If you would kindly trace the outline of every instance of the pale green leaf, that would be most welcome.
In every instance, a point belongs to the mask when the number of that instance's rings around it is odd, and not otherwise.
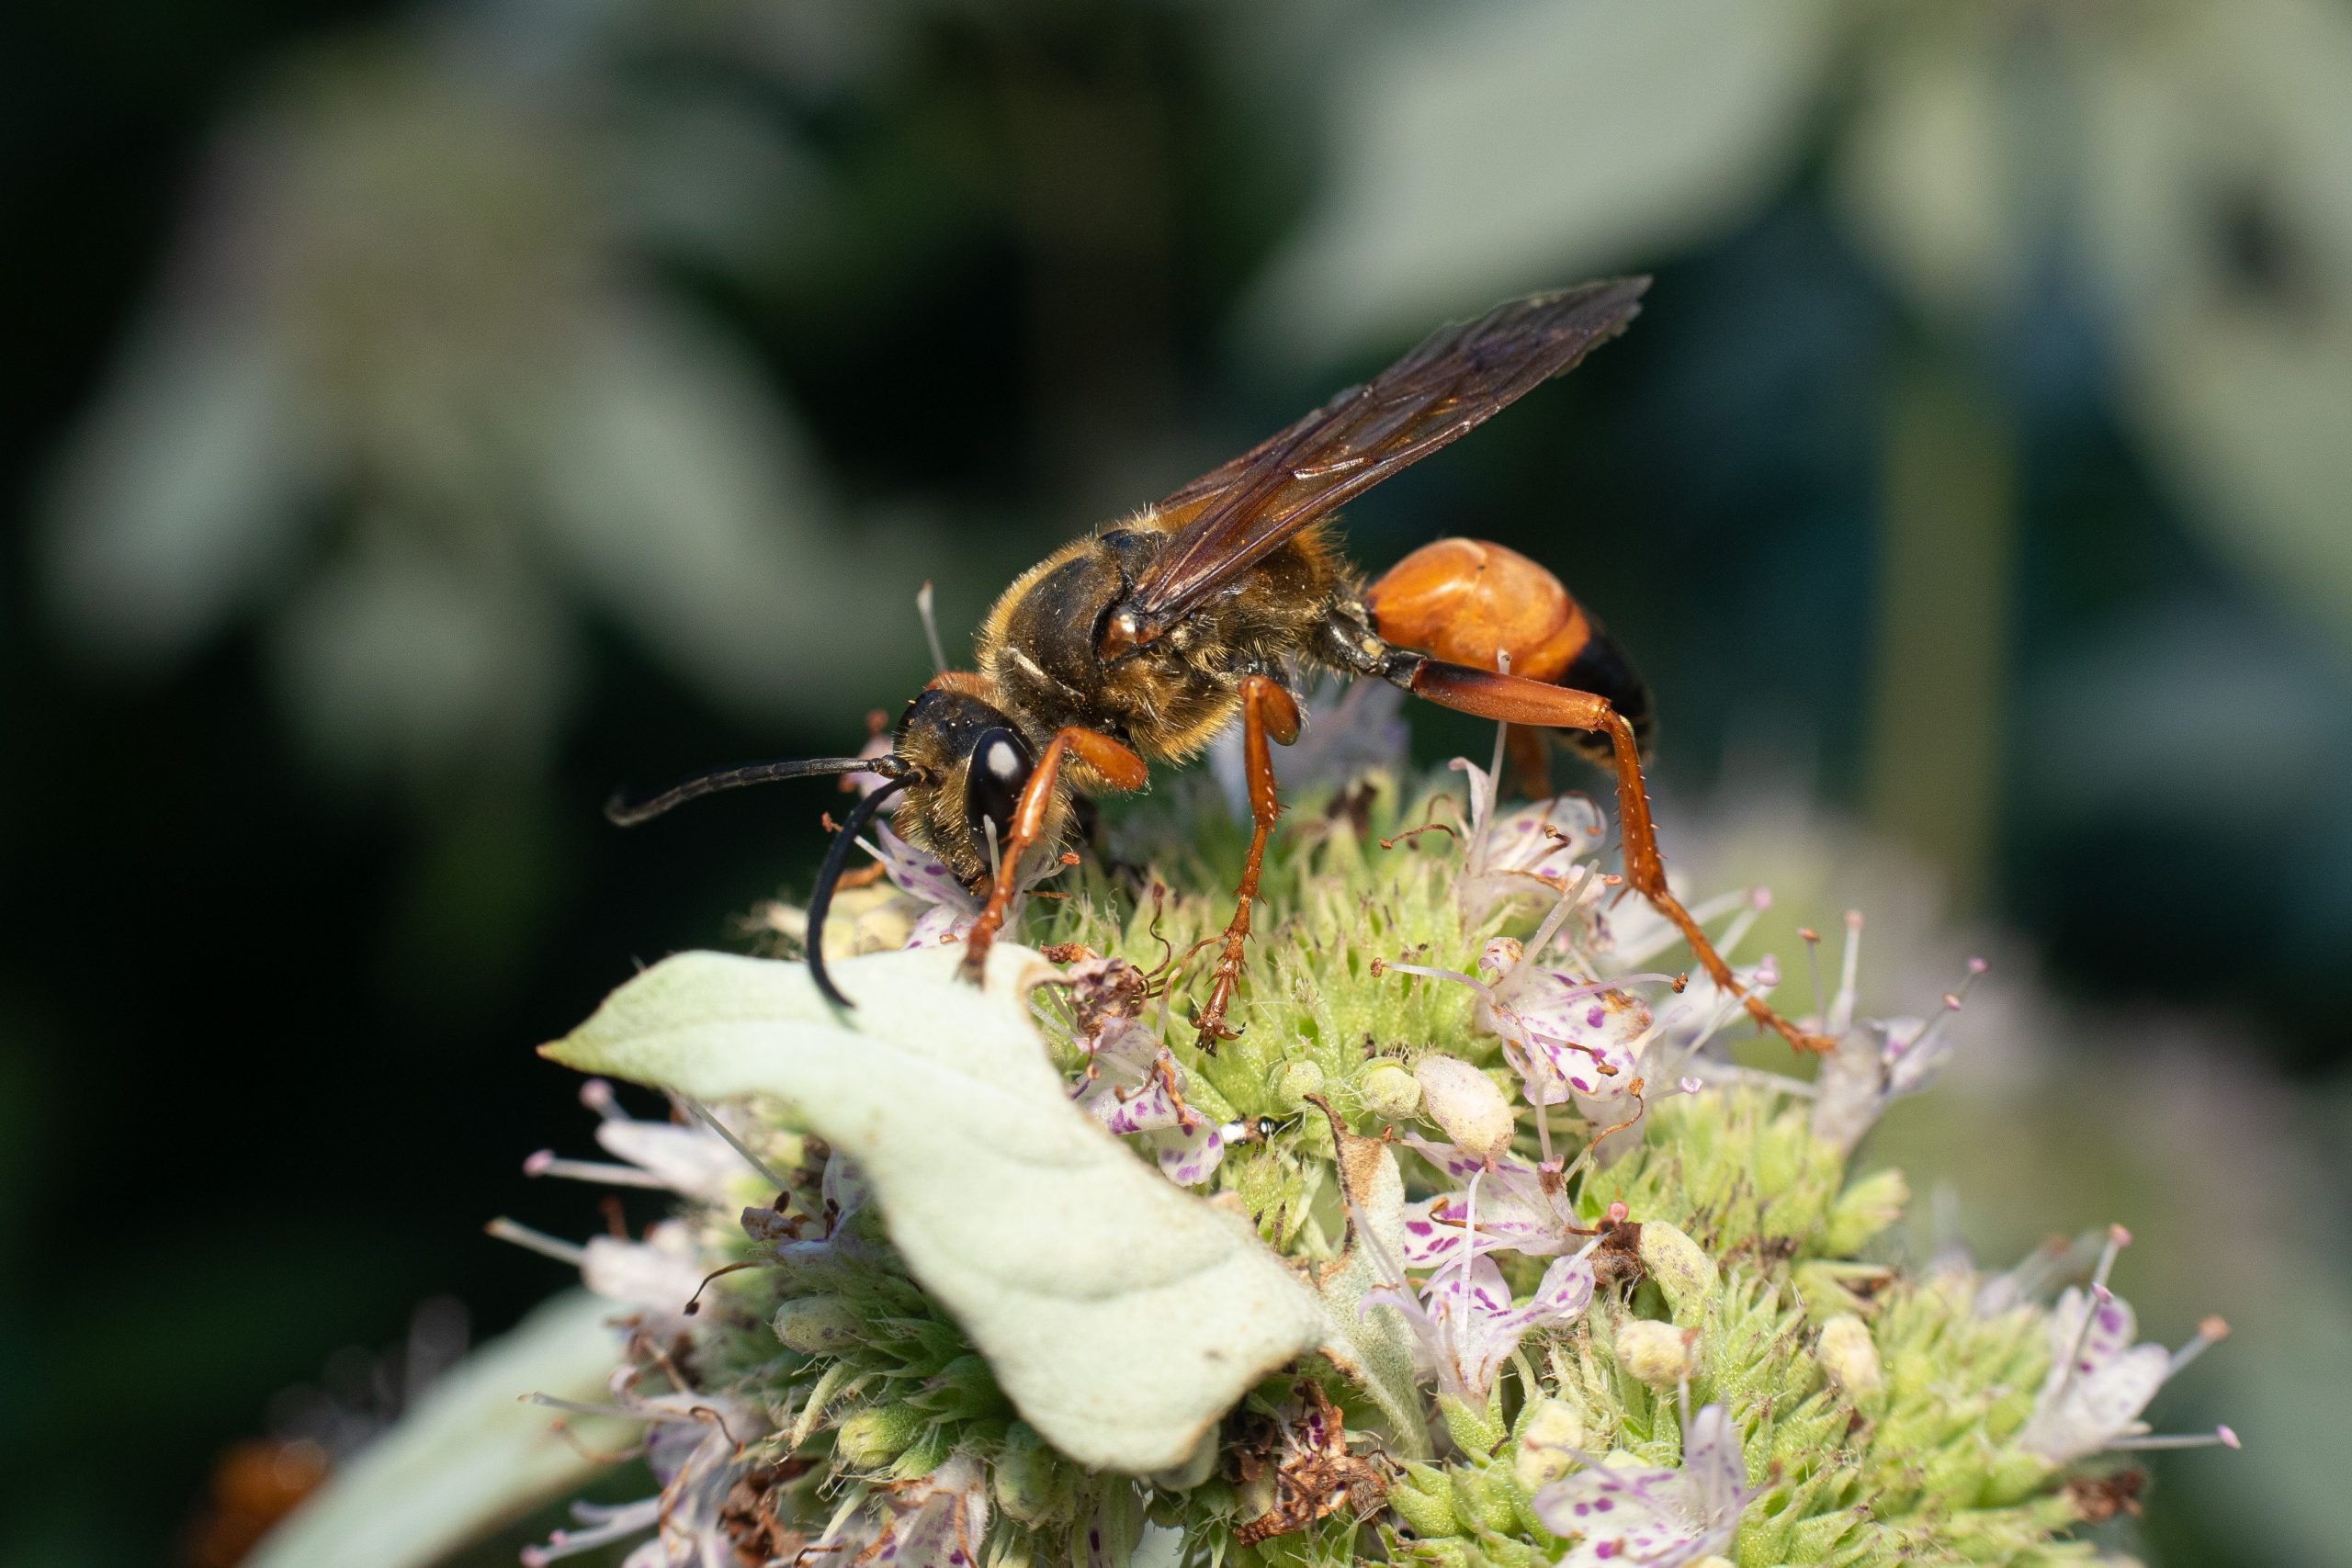
[[[765,1094],[786,1101],[807,1126],[854,1159],[872,1185],[893,1239],[917,1279],[961,1323],[1020,1413],[1058,1450],[1089,1466],[1142,1474],[1174,1468],[1249,1387],[1325,1337],[1317,1296],[1260,1242],[1247,1222],[1170,1184],[1069,1102],[1067,1086],[1049,1066],[1024,998],[1029,985],[1051,972],[1032,951],[1000,943],[980,988],[958,978],[959,948],[922,949],[837,962],[830,970],[858,1007],[842,1015],[818,995],[804,965],[706,953],[675,955],[620,987],[582,1028],[544,1051],[560,1063],[715,1100]]]
[[[572,1491],[604,1467],[590,1452],[626,1450],[639,1434],[638,1425],[572,1418],[571,1439],[557,1431],[548,1409],[520,1402],[525,1394],[541,1392],[587,1402],[605,1399],[606,1379],[619,1359],[619,1342],[605,1324],[614,1304],[573,1292],[547,1303],[508,1334],[477,1350],[428,1393],[394,1427],[334,1472],[328,1483],[271,1533],[246,1562],[246,1568],[409,1568],[428,1563],[548,1500]]]

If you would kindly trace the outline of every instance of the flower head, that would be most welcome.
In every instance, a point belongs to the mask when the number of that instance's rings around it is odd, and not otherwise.
[[[1575,1540],[1559,1568],[1676,1568],[1729,1551],[1742,1511],[1761,1489],[1749,1488],[1740,1440],[1722,1404],[1710,1404],[1690,1416],[1685,1404],[1682,1464],[1678,1468],[1634,1464],[1616,1465],[1588,1460],[1584,1470],[1541,1488],[1532,1502],[1536,1515],[1552,1533]]]

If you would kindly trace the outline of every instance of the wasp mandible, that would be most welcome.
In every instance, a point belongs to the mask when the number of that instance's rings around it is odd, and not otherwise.
[[[1150,762],[1184,762],[1239,718],[1253,827],[1236,906],[1194,1024],[1204,1051],[1235,1035],[1226,1020],[1241,968],[1265,851],[1280,812],[1271,746],[1295,741],[1300,722],[1295,690],[1308,671],[1381,680],[1450,708],[1517,726],[1565,732],[1615,774],[1625,883],[1679,929],[1704,970],[1763,1024],[1804,1050],[1820,1045],[1745,988],[1667,884],[1640,769],[1650,714],[1646,690],[1602,628],[1544,567],[1498,545],[1445,538],[1414,552],[1368,586],[1341,556],[1330,524],[1339,506],[1463,435],[1630,324],[1650,280],[1633,277],[1528,297],[1435,333],[1373,380],[1349,389],[1256,447],[1137,513],[1070,543],[1018,578],[995,603],[978,636],[976,670],[943,672],[904,710],[889,754],[757,764],[703,776],[612,818],[631,826],[703,793],[786,778],[871,771],[886,781],[854,806],[831,848],[810,902],[808,951],[813,979],[830,999],[849,1006],[823,970],[821,926],[854,840],[887,802],[899,836],[937,856],[984,905],[967,939],[966,972],[975,975],[1003,922],[1023,856],[1059,851],[1078,795],[1141,789]]]

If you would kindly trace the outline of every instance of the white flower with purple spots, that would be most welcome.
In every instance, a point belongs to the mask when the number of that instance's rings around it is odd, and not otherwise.
[[[607,1185],[667,1190],[695,1201],[724,1203],[751,1195],[762,1175],[741,1145],[741,1131],[727,1127],[729,1116],[747,1127],[739,1111],[710,1111],[710,1120],[660,1122],[633,1119],[623,1111],[609,1082],[592,1077],[580,1089],[581,1102],[600,1117],[595,1135],[600,1145],[626,1165],[569,1159],[542,1149],[525,1161],[526,1175],[565,1178]]]
[[[2155,1437],[2139,1417],[2161,1386],[2229,1331],[2220,1318],[2206,1318],[2195,1337],[2177,1351],[2154,1343],[2134,1343],[2137,1324],[2130,1305],[2108,1289],[2107,1279],[2129,1233],[2113,1226],[2088,1291],[2068,1286],[2052,1308],[2047,1325],[2052,1364],[2017,1444],[2059,1465],[2106,1450],[2239,1444],[2235,1434],[2226,1425],[2209,1434]]]
[[[526,1568],[533,1568],[605,1546],[649,1529],[656,1533],[629,1552],[621,1568],[700,1568],[740,1562],[737,1545],[721,1515],[735,1484],[763,1461],[749,1445],[769,1430],[760,1416],[740,1401],[699,1393],[636,1394],[628,1388],[626,1371],[616,1375],[612,1406],[584,1406],[539,1395],[537,1402],[580,1413],[647,1422],[643,1456],[662,1488],[658,1495],[621,1505],[573,1504],[572,1514],[582,1529],[555,1530],[545,1544],[526,1548],[520,1556]]]
[[[1573,1321],[1589,1305],[1595,1285],[1587,1250],[1555,1260],[1544,1273],[1530,1303],[1519,1306],[1490,1256],[1463,1257],[1414,1289],[1401,1285],[1378,1287],[1365,1293],[1364,1304],[1393,1304],[1405,1318],[1414,1337],[1417,1367],[1423,1376],[1434,1378],[1441,1391],[1484,1409],[1499,1369],[1527,1333],[1540,1326]]]
[[[961,942],[983,909],[985,899],[967,890],[942,861],[899,838],[885,823],[875,823],[872,839],[859,841],[881,864],[888,878],[897,888],[930,907],[915,920],[903,946],[917,949]],[[1006,919],[1007,930],[1016,926],[1028,893],[1064,869],[1058,852],[1048,848],[1035,850],[1023,859]]]
[[[1577,887],[1580,902],[1597,901],[1605,889],[1587,858],[1596,853],[1605,838],[1605,824],[1598,807],[1585,795],[1560,795],[1502,813],[1497,809],[1497,772],[1457,757],[1449,764],[1468,778],[1470,823],[1465,850],[1465,872],[1458,888],[1466,920],[1474,926],[1509,899],[1533,895],[1556,899]]]
[[[853,1561],[862,1568],[973,1568],[987,1533],[990,1509],[987,1478],[978,1463],[967,1454],[956,1454],[925,1477],[895,1485],[889,1492],[888,1512],[876,1537]]]
[[[1989,967],[1982,958],[1971,959],[1962,986],[1943,998],[1943,1005],[1932,1019],[1905,1018],[1855,1020],[1861,915],[1849,911],[1839,985],[1819,1023],[1819,1032],[1838,1043],[1825,1058],[1815,1083],[1814,1133],[1841,1149],[1851,1150],[1894,1101],[1930,1088],[1952,1053],[1954,1043],[1950,1025],[1973,985]]]
[[[1477,1182],[1475,1209],[1468,1190],[1443,1194],[1405,1206],[1403,1224],[1403,1258],[1408,1268],[1433,1268],[1458,1259],[1467,1245],[1478,1251],[1512,1250],[1533,1256],[1556,1256],[1573,1250],[1581,1241],[1574,1228],[1575,1215],[1558,1168],[1535,1165],[1505,1153],[1487,1162],[1453,1145],[1408,1135],[1403,1140],[1443,1172],[1465,1183]]]
[[[1500,1039],[1505,1058],[1521,1077],[1527,1100],[1539,1108],[1575,1100],[1589,1116],[1606,1113],[1627,1092],[1654,1020],[1647,1005],[1615,980],[1581,981],[1536,963],[1531,957],[1555,927],[1549,921],[1532,945],[1503,936],[1487,941],[1478,956],[1476,976],[1424,965],[1392,963],[1385,969],[1466,985],[1474,993],[1473,1025]]]
[[[1206,1180],[1221,1162],[1226,1147],[1244,1133],[1241,1122],[1219,1126],[1178,1103],[1185,1079],[1163,1040],[1151,1029],[1133,1018],[1114,1018],[1097,1041],[1080,1043],[1090,1050],[1089,1066],[1073,1089],[1073,1100],[1115,1135],[1145,1134],[1155,1148],[1159,1170],[1178,1185],[1192,1186]]]
[[[1726,1555],[1732,1547],[1741,1513],[1760,1490],[1749,1487],[1740,1440],[1722,1404],[1709,1404],[1691,1416],[1685,1403],[1683,1463],[1676,1468],[1635,1464],[1611,1465],[1587,1459],[1583,1471],[1542,1487],[1532,1498],[1533,1510],[1549,1531],[1574,1542],[1560,1561],[1560,1568],[1682,1568],[1710,1556]]]

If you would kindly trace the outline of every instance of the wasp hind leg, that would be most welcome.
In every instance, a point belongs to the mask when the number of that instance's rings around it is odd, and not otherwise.
[[[1224,1022],[1240,973],[1268,841],[1280,814],[1269,740],[1288,746],[1297,739],[1300,720],[1295,699],[1279,683],[1262,675],[1250,675],[1241,683],[1245,772],[1253,825],[1235,912],[1225,931],[1207,1000],[1193,1016],[1199,1050],[1214,1055],[1218,1043],[1237,1037],[1239,1032]]]
[[[1370,661],[1373,672],[1413,694],[1455,710],[1511,724],[1577,731],[1605,739],[1615,780],[1626,883],[1679,930],[1700,964],[1719,987],[1740,998],[1747,1012],[1760,1026],[1778,1033],[1798,1051],[1821,1054],[1835,1042],[1804,1031],[1740,985],[1703,930],[1669,889],[1657,847],[1641,767],[1640,740],[1634,725],[1605,698],[1595,694],[1434,660],[1397,649]]]

